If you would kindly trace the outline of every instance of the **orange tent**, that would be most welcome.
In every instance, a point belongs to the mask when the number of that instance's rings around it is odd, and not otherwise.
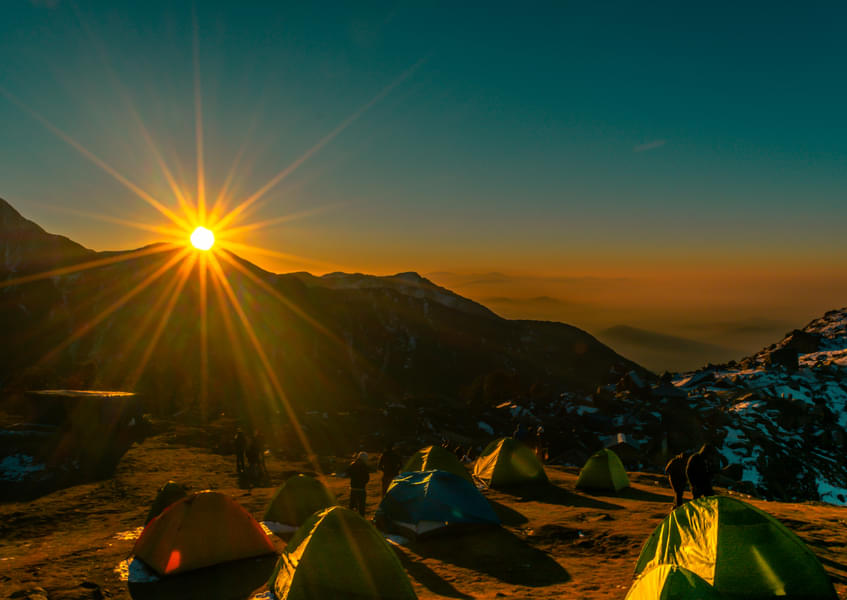
[[[136,543],[133,552],[139,558],[161,575],[170,575],[226,562],[275,552],[274,546],[255,519],[233,499],[220,493],[207,491],[195,494],[174,503],[146,526]]]

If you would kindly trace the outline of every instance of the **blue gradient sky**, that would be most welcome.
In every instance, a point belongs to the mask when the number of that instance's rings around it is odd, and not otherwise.
[[[844,38],[845,3],[609,3],[334,3],[196,2],[206,161],[210,191],[215,192],[242,146],[245,150],[237,171],[234,200],[250,194],[394,82],[392,90],[267,195],[254,221],[321,207],[319,214],[251,235],[250,243],[311,258],[302,264],[268,256],[249,257],[272,270],[505,272],[525,281],[506,295],[532,297],[526,277],[585,276],[637,278],[641,283],[625,293],[633,305],[686,307],[666,291],[670,282],[709,279],[708,289],[730,299],[744,276],[768,281],[753,303],[790,293],[798,277],[814,280],[818,294],[802,293],[778,318],[809,318],[844,296],[847,165],[847,48]],[[11,1],[0,8],[0,86],[167,204],[175,204],[128,108],[132,103],[171,166],[193,190],[195,153],[192,3],[184,2]],[[0,195],[41,225],[96,249],[130,248],[154,241],[156,234],[112,225],[67,211],[73,210],[157,223],[162,217],[6,98],[0,95]],[[623,314],[600,321],[647,323],[647,318]],[[746,318],[747,296],[724,309]]]

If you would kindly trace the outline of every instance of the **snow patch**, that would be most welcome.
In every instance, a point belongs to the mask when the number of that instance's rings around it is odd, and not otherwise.
[[[121,581],[132,583],[151,583],[158,582],[161,578],[151,568],[138,559],[133,557],[122,561],[115,567],[114,571],[118,576]]]
[[[144,526],[140,526],[134,529],[116,533],[114,536],[115,539],[127,541],[133,541],[139,538],[145,527]]]
[[[297,527],[273,521],[261,521],[260,524],[267,535],[275,534],[282,535],[294,533],[297,529]]]
[[[8,481],[20,481],[27,478],[32,474],[46,470],[46,466],[42,463],[36,463],[32,456],[24,454],[15,454],[5,457],[0,463],[0,479]]]
[[[818,491],[821,501],[841,506],[847,506],[847,488],[840,487],[832,485],[821,476],[817,476],[816,482]]]

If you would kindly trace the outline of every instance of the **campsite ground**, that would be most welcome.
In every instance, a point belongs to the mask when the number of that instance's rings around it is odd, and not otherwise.
[[[542,492],[486,492],[505,525],[501,529],[395,547],[421,598],[575,598],[598,599],[623,598],[631,582],[633,566],[644,541],[669,510],[671,498],[663,477],[651,474],[631,474],[632,488],[616,495],[575,493],[576,468],[547,467],[553,485]],[[231,495],[259,519],[276,487],[259,488],[249,491],[238,488],[233,457],[213,452],[215,432],[175,425],[128,451],[112,479],[57,491],[33,501],[0,504],[0,597],[44,598],[70,600],[131,597],[128,585],[115,569],[131,553],[132,535],[120,535],[140,527],[157,488],[168,479],[184,482],[194,490],[214,489]],[[840,598],[847,599],[847,509],[814,503],[794,504],[750,500],[754,504],[777,517],[804,540],[820,558],[834,582]],[[278,485],[289,472],[313,470],[309,465],[270,458],[268,464],[273,485]],[[213,593],[200,591],[203,579],[188,580],[170,590],[178,597],[219,597],[223,587],[219,582]],[[252,577],[237,577],[243,598],[261,589],[269,563],[256,564]],[[330,476],[325,480],[343,504],[348,500],[347,480]],[[378,502],[378,476],[373,476],[368,491],[368,513],[372,516]],[[133,588],[133,596],[145,595],[143,587]],[[284,548],[284,541],[276,537],[278,550]]]

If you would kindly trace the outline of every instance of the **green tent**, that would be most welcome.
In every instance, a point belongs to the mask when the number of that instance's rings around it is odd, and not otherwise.
[[[149,511],[145,520],[145,525],[160,514],[167,508],[175,502],[188,496],[187,492],[184,486],[173,481],[169,481],[160,488],[154,501]]]
[[[608,449],[603,449],[592,455],[581,470],[575,486],[578,489],[612,491],[616,492],[629,486],[629,481],[624,467],[618,456],[612,451]]]
[[[336,506],[315,514],[298,529],[281,555],[268,585],[278,600],[309,600],[327,598],[344,598],[394,600],[415,600],[416,595],[405,571],[395,553],[379,532],[356,512]]]
[[[752,600],[779,597],[810,600],[835,600],[836,596],[831,582],[814,553],[795,535],[770,515],[740,500],[723,496],[712,496],[691,501],[676,509],[657,527],[641,551],[635,571],[639,574],[656,565],[677,565],[692,571],[709,583],[725,598]]]
[[[720,600],[721,596],[711,585],[694,573],[682,567],[671,565],[658,565],[647,570],[636,579],[624,600]]]
[[[438,470],[446,471],[462,477],[468,481],[472,481],[472,477],[465,467],[453,453],[439,446],[428,446],[417,451],[405,464],[400,473],[408,472]]]
[[[294,526],[298,526],[314,513],[323,509],[337,504],[336,498],[321,482],[307,475],[300,474],[290,478],[277,490],[264,514],[263,520]]]
[[[523,444],[512,438],[502,438],[490,443],[483,451],[474,466],[474,476],[492,487],[505,487],[530,483],[547,482],[547,477],[542,464],[532,450]]]

